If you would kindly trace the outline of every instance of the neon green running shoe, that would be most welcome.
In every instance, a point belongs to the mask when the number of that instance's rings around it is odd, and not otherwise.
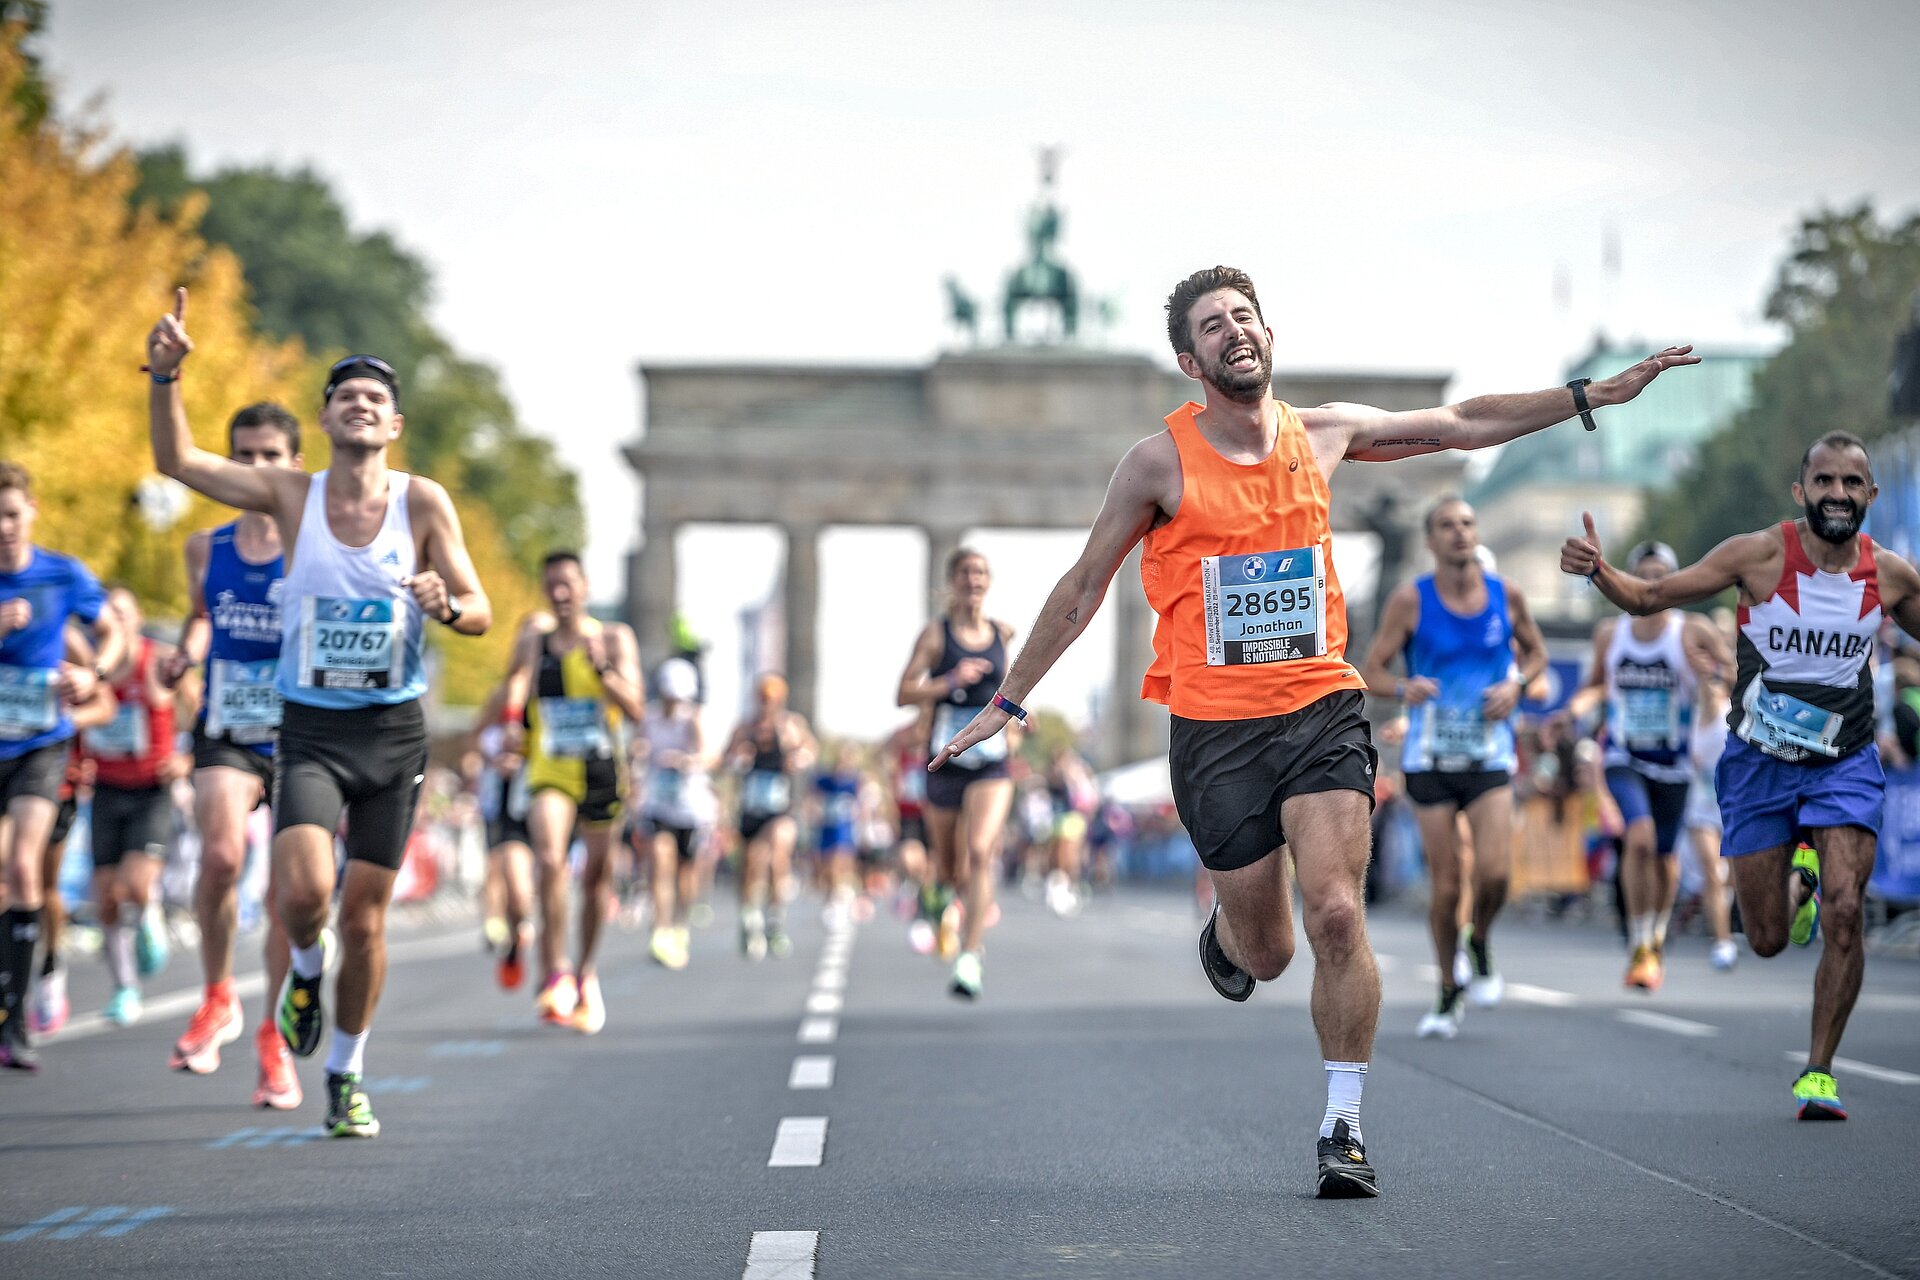
[[[360,1076],[354,1073],[327,1073],[326,1084],[329,1103],[325,1127],[330,1137],[377,1137],[381,1126],[373,1113]]]
[[[1790,939],[1795,945],[1806,946],[1818,935],[1820,863],[1818,850],[1802,843],[1794,852],[1791,866],[1792,872],[1808,889],[1808,896],[1796,911],[1790,929]]]
[[[1837,1084],[1829,1073],[1809,1069],[1802,1073],[1794,1083],[1793,1092],[1798,1108],[1798,1119],[1802,1121],[1843,1121],[1849,1118],[1837,1094]]]

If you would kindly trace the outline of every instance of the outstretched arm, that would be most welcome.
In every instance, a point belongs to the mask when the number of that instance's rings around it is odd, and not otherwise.
[[[1151,530],[1169,481],[1168,464],[1177,470],[1178,456],[1167,439],[1155,436],[1134,446],[1119,464],[1080,558],[1053,589],[1000,688],[1001,695],[1020,704],[1090,622],[1119,567],[1136,544]],[[948,760],[1003,729],[1010,716],[990,705],[938,752],[929,765],[929,771],[942,767]]]
[[[1449,449],[1479,449],[1501,444],[1575,417],[1577,407],[1572,389],[1564,386],[1541,391],[1481,396],[1441,407],[1394,413],[1363,405],[1337,403],[1301,411],[1302,422],[1317,435],[1334,433],[1342,458],[1358,461],[1387,461]],[[1631,401],[1666,368],[1699,363],[1689,344],[1668,348],[1611,377],[1594,381],[1584,388],[1590,409]]]
[[[1771,551],[1769,531],[1737,535],[1722,542],[1699,561],[1657,580],[1647,580],[1605,563],[1591,514],[1583,512],[1585,536],[1568,538],[1562,546],[1561,571],[1574,576],[1587,577],[1604,596],[1627,613],[1642,616],[1711,599],[1731,587],[1744,584],[1747,570]]]
[[[297,487],[303,499],[308,475],[291,469],[248,467],[194,445],[178,381],[183,363],[194,347],[185,330],[187,289],[178,287],[172,312],[161,317],[147,337],[148,370],[154,380],[149,389],[150,437],[158,471],[225,505],[277,515],[283,510],[282,499]]]
[[[483,635],[491,624],[491,607],[465,544],[462,527],[449,495],[440,484],[417,476],[411,483],[408,497],[410,517],[423,529],[426,570],[412,574],[406,584],[424,613],[465,636]],[[459,608],[459,616],[450,618],[455,602]],[[265,472],[275,468],[249,468]]]

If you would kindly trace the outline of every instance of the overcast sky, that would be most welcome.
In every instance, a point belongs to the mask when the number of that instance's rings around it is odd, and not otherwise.
[[[1766,287],[1801,212],[1871,198],[1887,214],[1920,204],[1920,6],[1906,0],[1543,3],[1168,3],[553,3],[201,0],[167,6],[61,0],[43,46],[68,104],[104,92],[106,122],[132,143],[184,140],[195,163],[311,164],[341,193],[358,228],[387,228],[435,269],[435,318],[462,349],[500,364],[525,421],[558,440],[586,483],[597,594],[619,591],[619,558],[635,540],[635,486],[613,450],[639,428],[638,362],[652,360],[925,362],[947,341],[940,279],[951,271],[985,297],[1018,257],[1039,144],[1062,144],[1063,256],[1120,314],[1105,343],[1165,356],[1160,306],[1175,279],[1217,261],[1246,267],[1260,286],[1281,367],[1450,369],[1454,395],[1550,385],[1599,325],[1649,340],[1749,345],[1776,339],[1759,315]],[[1617,226],[1622,272],[1605,279],[1602,244]]]

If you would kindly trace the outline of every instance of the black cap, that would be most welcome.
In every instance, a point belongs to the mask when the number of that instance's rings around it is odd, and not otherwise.
[[[323,406],[329,402],[333,393],[343,382],[355,378],[370,378],[381,382],[388,387],[396,412],[400,405],[400,391],[397,373],[388,363],[374,356],[359,354],[345,357],[330,368],[323,394]]]

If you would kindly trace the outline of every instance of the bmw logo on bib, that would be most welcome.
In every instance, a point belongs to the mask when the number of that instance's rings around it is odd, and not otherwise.
[[[329,620],[347,620],[353,612],[352,602],[340,599],[335,599],[327,601],[327,609]]]
[[[1256,581],[1264,577],[1266,572],[1266,564],[1264,558],[1256,555],[1248,557],[1243,564],[1243,572],[1247,580]]]

